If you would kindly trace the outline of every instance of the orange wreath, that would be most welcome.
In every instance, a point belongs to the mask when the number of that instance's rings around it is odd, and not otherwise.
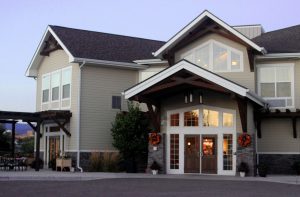
[[[249,134],[243,133],[245,134],[240,135],[238,139],[238,142],[240,146],[244,147],[248,147],[251,143],[251,136]]]
[[[152,145],[158,145],[159,144],[161,140],[161,136],[157,133],[156,132],[152,132],[151,134],[150,132],[149,141],[151,144]]]

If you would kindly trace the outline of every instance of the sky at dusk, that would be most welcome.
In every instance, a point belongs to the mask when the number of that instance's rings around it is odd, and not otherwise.
[[[139,37],[166,41],[204,10],[208,10],[226,22],[231,25],[258,24],[262,24],[266,32],[286,27],[300,24],[299,1],[295,0],[254,0],[250,1],[238,0],[165,0],[70,0],[0,0],[0,54],[1,60],[0,83],[0,110],[21,111],[35,111],[35,105],[36,83],[34,79],[25,77],[25,72],[44,32],[48,24],[64,26]]]

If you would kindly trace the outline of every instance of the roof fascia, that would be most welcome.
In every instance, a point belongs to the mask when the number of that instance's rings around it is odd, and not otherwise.
[[[87,64],[94,64],[102,66],[107,66],[119,68],[128,69],[135,69],[133,70],[145,69],[149,67],[149,66],[137,64],[135,63],[119,62],[113,61],[101,60],[93,59],[83,58],[79,58],[75,57],[72,62],[76,63],[80,63],[85,62]]]
[[[144,64],[159,64],[168,63],[168,61],[159,59],[145,59],[141,60],[135,60],[132,62],[143,65]]]
[[[25,76],[30,77],[37,77],[37,70],[39,66],[40,60],[43,58],[39,57],[42,50],[45,42],[51,34],[56,40],[67,54],[69,58],[69,60],[71,63],[74,59],[73,55],[70,52],[67,48],[55,33],[51,28],[49,25],[46,29],[40,42],[28,67],[25,73]]]
[[[161,57],[163,52],[177,43],[175,42],[179,40],[183,37],[192,29],[197,25],[200,23],[207,17],[211,19],[224,28],[242,40],[256,50],[264,54],[266,51],[264,48],[259,46],[235,29],[220,19],[209,12],[209,11],[206,10],[196,18],[175,35],[165,44],[155,52],[152,54],[156,57]]]
[[[255,56],[257,60],[258,59],[270,59],[285,58],[300,58],[300,53],[270,53],[262,55],[257,55]]]
[[[183,69],[185,69],[212,82],[217,84],[225,88],[242,96],[247,97],[260,105],[264,106],[264,104],[251,94],[250,95],[249,90],[223,78],[195,65],[185,60],[181,60],[181,61],[171,67],[168,68],[149,78],[137,85],[132,87],[133,88],[128,89],[123,92],[125,99],[128,99],[137,94],[152,86],[170,76]]]

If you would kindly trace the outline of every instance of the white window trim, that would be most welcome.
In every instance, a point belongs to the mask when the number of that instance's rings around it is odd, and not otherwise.
[[[167,151],[166,168],[168,174],[185,174],[184,171],[184,136],[189,134],[194,135],[210,135],[217,135],[217,153],[218,151],[217,160],[217,175],[236,175],[236,160],[237,142],[236,119],[236,111],[234,110],[216,107],[204,105],[198,105],[194,106],[167,111],[167,125],[166,129],[167,143]],[[203,109],[207,109],[217,111],[219,112],[219,122],[223,123],[223,117],[222,115],[224,112],[233,114],[233,127],[223,127],[223,124],[219,124],[219,127],[203,127],[202,122],[203,116],[203,112],[202,114]],[[223,154],[219,154],[223,152],[223,134],[232,134],[233,143],[232,145],[233,157],[232,170],[223,170]],[[179,169],[170,169],[170,134],[179,134]],[[184,126],[184,112],[192,110],[199,110],[199,126],[191,127]],[[170,125],[170,115],[176,113],[180,113],[179,122],[179,126],[175,127]],[[204,174],[201,171],[201,159],[200,161],[200,174]]]
[[[43,80],[41,82],[41,92],[40,99],[41,97],[40,108],[42,112],[43,110],[43,105],[48,105],[47,110],[51,109],[52,110],[66,110],[71,108],[72,88],[72,66],[67,66],[48,73],[43,74],[42,77],[42,80],[43,78],[45,76],[50,76],[50,80],[49,95],[49,101],[47,102],[42,102],[43,96]],[[62,74],[63,70],[68,70],[66,69],[70,69],[71,71],[70,91],[70,98],[62,99]],[[57,100],[52,100],[52,75],[56,73],[60,73],[59,93],[59,99]],[[70,105],[66,107],[62,107],[62,102],[65,101],[70,101],[69,104]],[[58,103],[58,107],[54,108],[52,107],[51,103]]]
[[[208,55],[209,55],[209,66],[208,70],[209,70],[216,73],[237,72],[243,72],[244,70],[244,61],[243,52],[217,41],[212,39],[209,39],[209,40],[194,48],[180,55],[180,59],[184,59],[186,57],[190,55],[192,55],[193,62],[192,63],[197,65],[196,63],[196,59],[195,57],[196,51],[202,48],[206,45],[208,45],[209,49]],[[226,49],[227,51],[228,56],[227,59],[227,70],[221,70],[215,71],[213,68],[213,44],[214,44]],[[240,69],[236,69],[232,70],[231,67],[231,52],[238,53],[236,54],[240,55]]]
[[[42,105],[47,104],[49,104],[51,101],[51,73],[46,73],[48,74],[44,74],[42,75],[41,86],[41,103]],[[47,76],[49,77],[49,85],[50,83],[49,88],[49,97],[47,102],[43,102],[43,90],[47,90],[45,89],[43,89],[43,81],[44,77],[48,77]]]
[[[61,92],[60,90],[61,96],[61,106],[62,106],[62,102],[65,101],[70,101],[69,104],[70,105],[66,107],[61,107],[61,109],[70,109],[71,105],[72,89],[72,66],[67,66],[69,67],[66,67],[62,69],[61,70]],[[63,85],[65,85],[67,84],[63,84],[62,80],[63,78],[62,79],[63,75],[63,73],[66,69],[67,71],[69,68],[71,73],[70,88],[70,97],[68,98],[63,98]]]
[[[283,67],[290,67],[291,69],[291,97],[262,97],[267,101],[271,99],[273,100],[288,99],[292,98],[292,106],[280,107],[270,107],[270,109],[294,109],[295,107],[295,90],[294,86],[295,84],[294,77],[295,73],[294,72],[294,68],[295,64],[293,63],[275,63],[269,64],[260,64],[256,65],[257,69],[257,85],[258,95],[261,96],[261,92],[260,77],[260,68],[264,68]],[[276,76],[276,71],[275,73],[275,95],[277,95],[277,90],[276,85],[277,81]]]

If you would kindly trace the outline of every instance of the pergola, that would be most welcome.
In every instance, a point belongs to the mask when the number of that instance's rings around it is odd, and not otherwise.
[[[36,162],[35,169],[37,171],[39,171],[39,167],[40,143],[41,134],[40,130],[41,124],[45,121],[50,121],[56,123],[60,129],[61,129],[67,134],[65,135],[71,136],[71,133],[66,129],[65,125],[69,122],[71,117],[72,117],[72,113],[70,111],[66,110],[48,110],[50,111],[35,112],[29,113],[31,112],[22,112],[4,111],[0,111],[0,123],[8,123],[12,124],[12,136],[11,140],[12,146],[11,153],[13,158],[15,154],[15,143],[14,145],[15,137],[15,129],[16,123],[20,121],[28,123],[32,129],[33,129],[36,134],[35,149],[36,147],[35,158]]]

